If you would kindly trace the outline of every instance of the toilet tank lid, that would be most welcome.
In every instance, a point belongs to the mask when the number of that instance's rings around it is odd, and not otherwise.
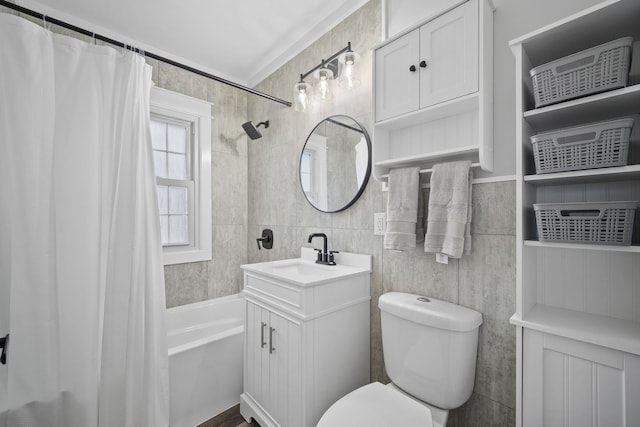
[[[462,332],[470,331],[478,327],[482,324],[482,314],[479,312],[466,307],[429,297],[413,294],[398,292],[389,292],[380,296],[378,305],[380,310],[394,315],[401,318],[421,324],[446,330]]]

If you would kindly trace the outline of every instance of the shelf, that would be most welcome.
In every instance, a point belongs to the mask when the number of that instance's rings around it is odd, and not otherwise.
[[[544,242],[536,240],[524,240],[524,246],[553,248],[562,249],[574,249],[587,250],[602,251],[617,252],[640,253],[640,245],[632,245],[628,246],[622,245],[614,245],[598,244],[580,243],[558,242]]]
[[[426,154],[394,158],[376,162],[373,165],[383,167],[394,167],[416,165],[426,162],[433,162],[444,159],[468,158],[473,155],[477,156],[479,150],[478,146],[467,146],[446,150],[436,151]]]
[[[537,304],[521,318],[515,314],[511,319],[511,324],[559,336],[606,347],[633,354],[640,355],[640,323],[616,318]]]
[[[478,110],[480,93],[476,92],[471,94],[459,97],[454,99],[429,106],[401,116],[391,118],[381,121],[375,123],[376,129],[382,129],[390,131],[401,129],[444,118],[471,111]]]
[[[533,185],[541,186],[552,185],[567,185],[583,183],[604,182],[622,181],[629,180],[640,179],[640,165],[630,165],[628,166],[584,170],[531,175],[524,176],[524,181]]]
[[[640,102],[640,84],[560,103],[524,112],[524,119],[538,132],[572,126],[580,124],[628,116],[637,113]]]

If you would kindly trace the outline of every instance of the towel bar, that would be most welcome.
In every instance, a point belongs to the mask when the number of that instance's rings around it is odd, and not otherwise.
[[[432,169],[430,168],[428,169],[422,169],[418,172],[422,175],[423,174],[428,174],[432,172]],[[471,166],[473,168],[481,167],[481,164],[479,163],[472,163]],[[382,179],[388,179],[389,175],[387,174],[381,176]]]

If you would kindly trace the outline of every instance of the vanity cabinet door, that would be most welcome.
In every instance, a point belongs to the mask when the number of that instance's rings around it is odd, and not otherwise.
[[[301,350],[300,325],[251,301],[247,301],[246,324],[246,341],[245,356],[246,360],[245,385],[245,392],[251,396],[277,424],[283,427],[302,425],[302,402],[300,376]]]
[[[479,49],[478,10],[478,0],[471,0],[420,27],[420,68],[420,107],[423,108],[478,91],[478,53]]]
[[[375,85],[376,121],[380,121],[412,111],[419,109],[419,31],[415,30],[382,47],[375,52]]]

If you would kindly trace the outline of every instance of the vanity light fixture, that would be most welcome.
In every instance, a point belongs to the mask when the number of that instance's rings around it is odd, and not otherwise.
[[[360,80],[357,70],[357,66],[360,60],[360,56],[351,49],[351,42],[348,42],[347,46],[334,54],[326,60],[324,59],[316,66],[307,72],[300,75],[300,81],[294,85],[294,107],[296,111],[302,112],[306,112],[311,105],[312,97],[312,85],[304,80],[312,74],[318,81],[317,96],[319,100],[323,102],[331,98],[331,83],[338,78],[340,86],[349,89],[356,87],[360,84]]]

